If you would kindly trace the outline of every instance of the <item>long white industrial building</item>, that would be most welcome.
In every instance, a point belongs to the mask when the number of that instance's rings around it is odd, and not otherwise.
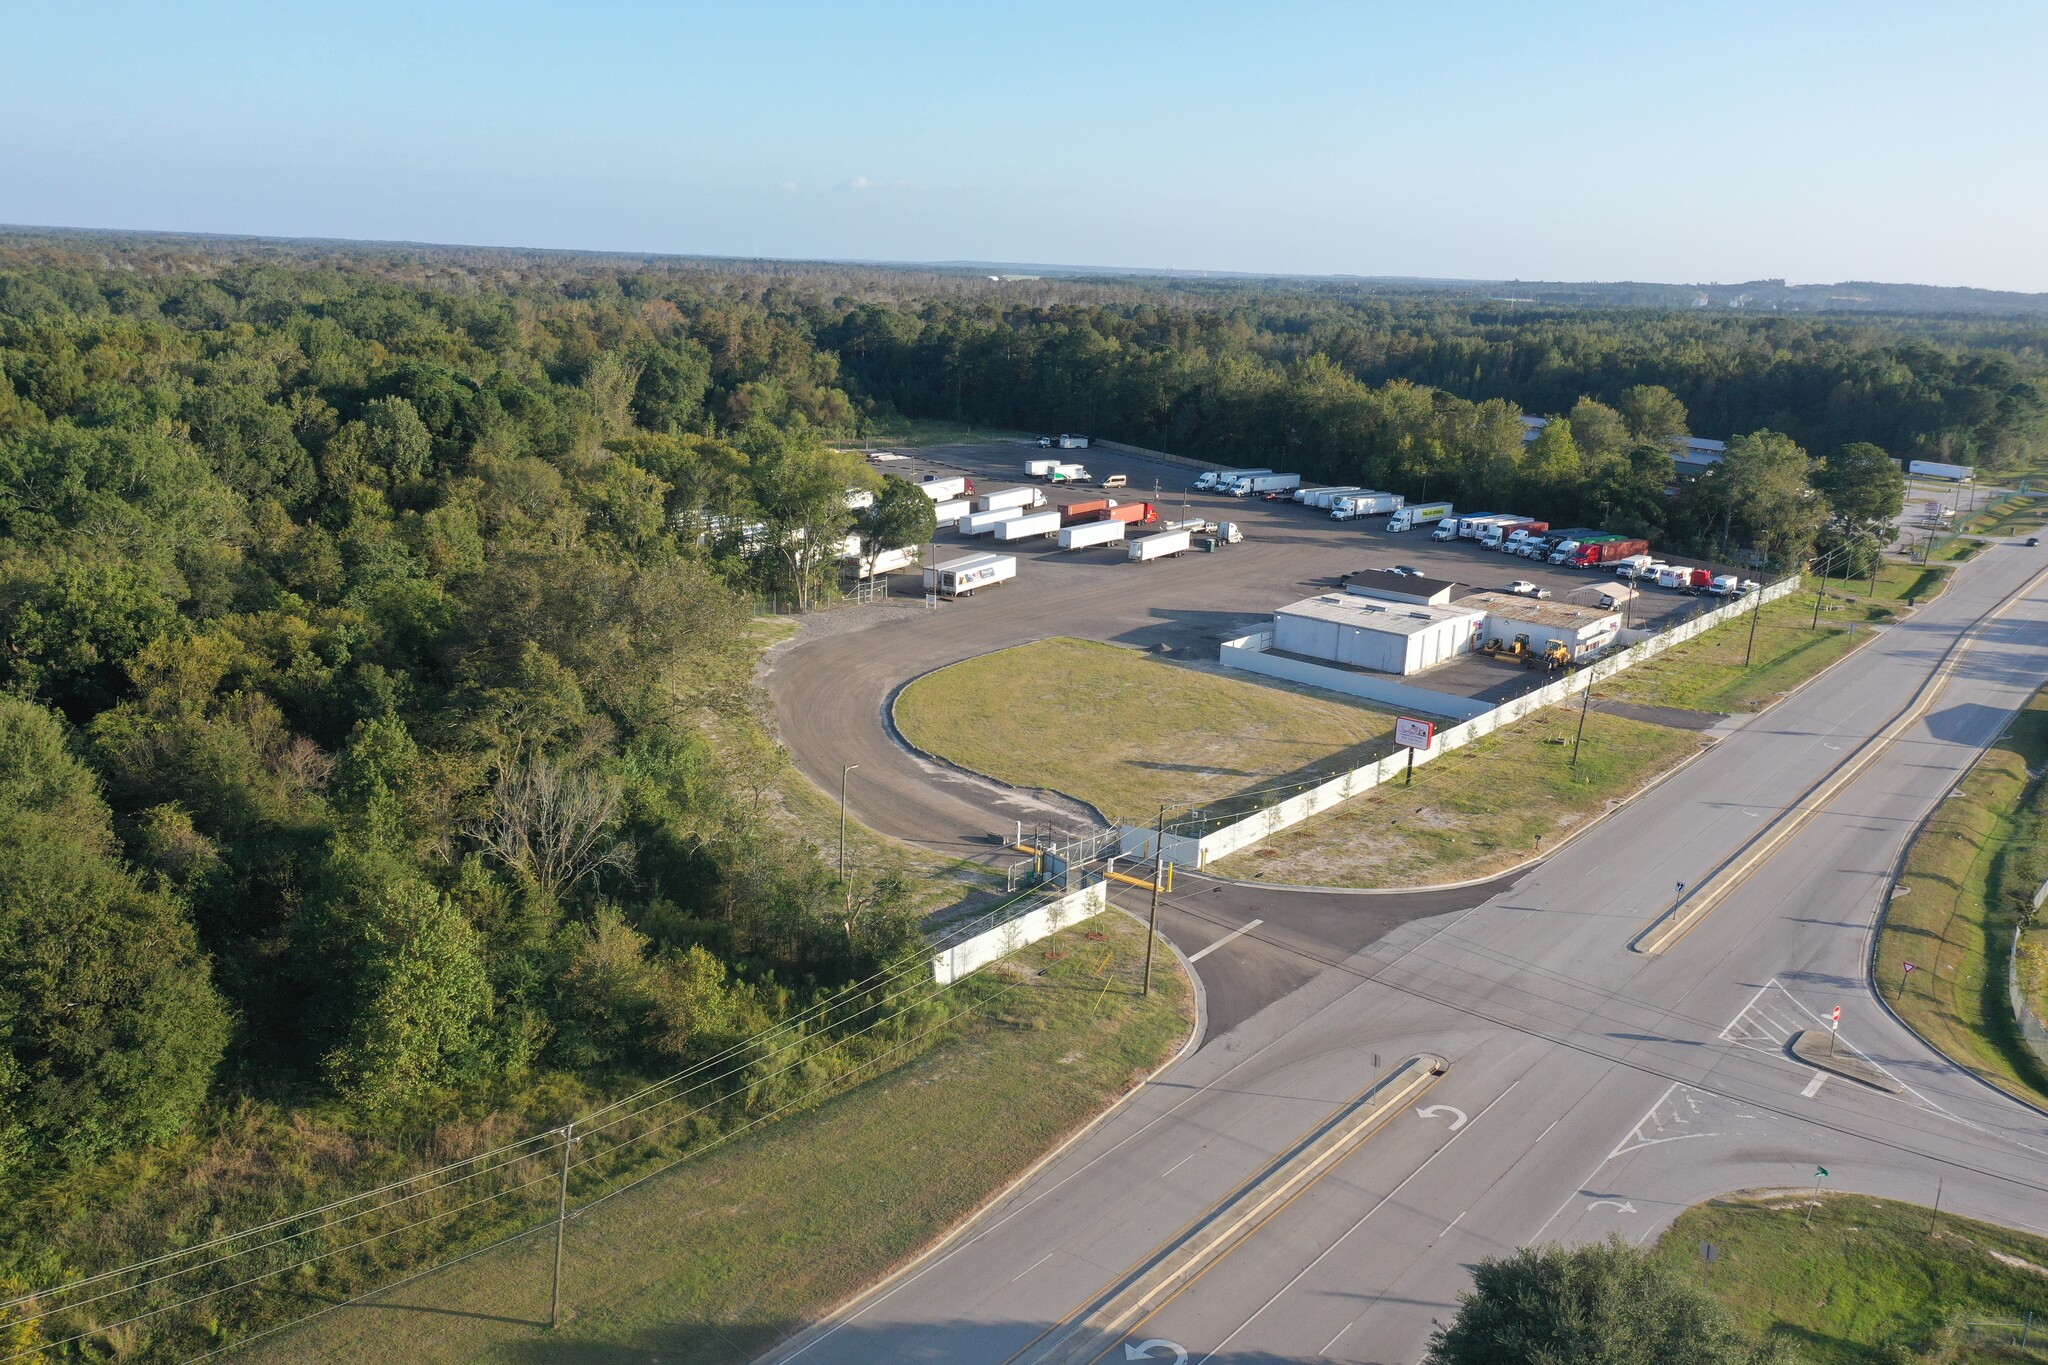
[[[1465,608],[1379,600],[1340,592],[1309,598],[1274,611],[1273,648],[1278,651],[1399,675],[1411,674],[1472,651],[1484,625],[1485,612]]]

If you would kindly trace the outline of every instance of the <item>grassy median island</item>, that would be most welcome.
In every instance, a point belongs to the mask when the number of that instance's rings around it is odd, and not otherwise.
[[[547,1231],[330,1316],[235,1357],[280,1362],[388,1360],[612,1365],[622,1359],[741,1363],[915,1254],[1178,1049],[1192,1024],[1191,992],[1171,954],[1159,957],[1150,999],[1138,994],[1145,948],[1143,927],[1113,910],[1022,951],[955,987],[980,1003],[941,1045],[908,1064],[805,1114],[719,1148],[570,1221],[566,1240],[563,1329],[547,1331],[552,1234]]]
[[[1545,708],[1520,722],[1416,767],[1412,787],[1397,779],[1210,866],[1218,876],[1283,883],[1373,888],[1423,885],[1483,876],[1526,860],[1699,749],[1699,734],[1594,711],[1588,714],[1577,769],[1570,762],[1580,714],[1576,706]]]
[[[1821,595],[1818,629],[1814,627],[1815,592],[1805,588],[1791,596],[1762,606],[1754,622],[1746,612],[1716,628],[1674,646],[1601,685],[1600,695],[1613,699],[1723,713],[1759,710],[1839,659],[1869,637],[1851,626],[1892,619],[1892,606],[1868,597],[1831,591]],[[1743,661],[1751,655],[1752,623],[1755,629],[1753,657],[1746,668]]]
[[[2007,984],[2013,934],[2047,868],[2040,844],[2048,792],[2038,774],[2048,762],[2048,690],[2037,694],[1921,826],[1908,851],[1900,882],[1906,891],[1889,899],[1880,928],[1874,981],[1885,998],[1921,1035],[1959,1065],[2032,1103],[2048,1105],[2048,1074],[2021,1042],[2008,1001]],[[2036,930],[2021,938],[2037,1013],[2048,1012],[2042,959],[2048,956],[2048,936]],[[1902,968],[1908,960],[1917,966],[1909,978]]]
[[[2048,1239],[1950,1216],[1911,1204],[1850,1195],[1824,1195],[1815,1203],[1806,1191],[1748,1193],[1710,1201],[1684,1212],[1658,1242],[1655,1256],[1675,1269],[1701,1274],[1701,1242],[1719,1248],[1704,1284],[1753,1336],[1782,1335],[1809,1365],[1866,1365],[1897,1361],[2048,1361],[2042,1325],[2048,1322]],[[2034,1349],[2021,1351],[2011,1343],[2032,1314]],[[1803,1226],[1811,1202],[1811,1228]]]
[[[1297,783],[1357,767],[1390,751],[1394,713],[1344,698],[1268,681],[1254,682],[1152,658],[1128,648],[1069,638],[1054,638],[977,657],[930,673],[906,686],[895,701],[894,720],[905,738],[922,750],[1016,787],[1050,789],[1086,801],[1110,816],[1145,823],[1161,802],[1200,805],[1275,783]]]

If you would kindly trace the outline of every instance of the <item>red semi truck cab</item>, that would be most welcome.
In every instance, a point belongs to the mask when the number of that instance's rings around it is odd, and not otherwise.
[[[1158,521],[1158,513],[1156,508],[1148,502],[1118,504],[1109,508],[1104,519],[1136,524],[1150,524]]]
[[[1589,568],[1611,563],[1648,552],[1647,542],[1639,539],[1583,543],[1575,553],[1570,562],[1574,567]]]

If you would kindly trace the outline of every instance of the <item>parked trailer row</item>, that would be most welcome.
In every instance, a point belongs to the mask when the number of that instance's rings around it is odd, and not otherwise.
[[[926,567],[924,574],[925,591],[949,600],[968,596],[977,589],[992,586],[1014,578],[1017,572],[1017,562],[1014,556],[985,552]]]
[[[1206,470],[1195,479],[1194,488],[1198,491],[1225,491],[1241,477],[1271,474],[1272,470],[1267,467]]]
[[[1243,498],[1251,495],[1292,490],[1300,485],[1301,480],[1299,474],[1282,474],[1268,473],[1240,477],[1231,484],[1228,490],[1232,496]]]
[[[1332,520],[1347,520],[1374,515],[1393,514],[1405,506],[1405,499],[1399,494],[1372,490],[1361,490],[1338,498],[1330,504]]]
[[[1022,508],[1004,507],[987,511],[973,512],[961,517],[957,523],[957,531],[964,536],[976,536],[995,532],[1001,526],[1025,514]]]

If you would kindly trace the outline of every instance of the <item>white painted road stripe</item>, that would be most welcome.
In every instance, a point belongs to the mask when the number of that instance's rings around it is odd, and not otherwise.
[[[1190,963],[1197,962],[1225,945],[1246,934],[1263,923],[1263,919],[1253,919],[1242,927],[1222,937],[1200,950],[1190,955],[1186,960]]]
[[[1811,1080],[1801,1092],[1802,1098],[1813,1098],[1821,1088],[1827,1078],[1826,1073],[1816,1071]]]

